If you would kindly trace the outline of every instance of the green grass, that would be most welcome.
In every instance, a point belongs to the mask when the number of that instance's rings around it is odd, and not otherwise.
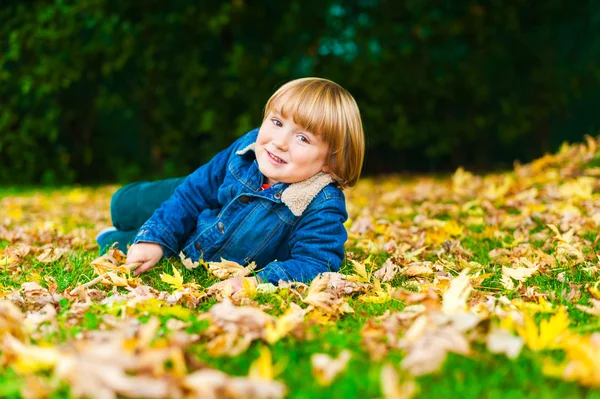
[[[395,298],[381,304],[363,303],[355,293],[347,300],[355,313],[343,315],[329,324],[320,325],[310,320],[305,321],[305,330],[300,337],[287,336],[269,346],[275,363],[284,370],[278,378],[287,385],[290,398],[381,398],[380,377],[382,365],[390,362],[398,371],[405,352],[391,347],[382,361],[372,359],[361,334],[364,325],[389,312],[402,311],[407,304]],[[450,353],[441,369],[428,375],[418,377],[419,398],[600,398],[600,391],[544,375],[541,368],[544,358],[561,359],[566,355],[561,350],[536,352],[525,347],[515,360],[488,352],[482,340],[477,340],[469,357]],[[481,264],[481,272],[490,274],[476,289],[481,294],[533,301],[525,295],[528,287],[545,296],[554,307],[567,306],[571,331],[584,334],[600,331],[599,318],[576,309],[575,305],[590,305],[592,297],[588,289],[598,281],[598,275],[582,270],[591,263],[561,265],[557,263],[543,272],[533,275],[523,285],[507,291],[501,282],[503,261],[490,258],[490,250],[510,247],[515,229],[496,228],[506,234],[505,238],[490,238],[486,231],[487,225],[463,225],[466,218],[474,214],[469,210],[451,214],[455,202],[444,200],[436,210],[424,207],[427,218],[445,221],[454,220],[466,228],[459,238],[462,247],[472,255],[467,260]],[[213,357],[207,351],[208,339],[203,335],[211,323],[198,317],[218,302],[212,297],[203,299],[193,311],[179,305],[171,307],[153,302],[139,304],[135,307],[94,302],[77,323],[72,323],[73,302],[63,299],[56,304],[58,329],[29,339],[31,343],[66,344],[89,331],[111,329],[104,317],[133,318],[145,323],[152,317],[158,317],[161,324],[159,335],[170,335],[167,322],[173,318],[187,322],[186,332],[201,337],[186,352],[191,370],[203,366],[213,367],[235,376],[246,376],[251,365],[258,357],[263,341],[254,341],[246,351],[235,357]],[[35,281],[49,289],[56,281],[56,293],[62,293],[96,277],[90,262],[98,256],[97,250],[78,250],[64,255],[59,261],[46,264],[40,262],[30,255],[17,267],[0,266],[0,287],[6,293],[18,289],[26,282]],[[160,291],[172,292],[172,287],[161,280],[161,273],[171,274],[174,266],[180,271],[186,283],[195,282],[202,287],[208,287],[217,281],[201,266],[194,270],[186,270],[177,259],[167,259],[140,277],[142,282]],[[345,349],[352,351],[352,357],[348,366],[329,387],[321,387],[316,383],[311,371],[311,356],[319,352],[335,356]],[[282,290],[276,294],[259,294],[253,299],[271,315],[279,316],[292,300],[306,308],[290,291]],[[9,366],[0,371],[0,397],[19,398],[27,379]],[[375,271],[390,256],[384,252],[367,253],[359,240],[350,242],[347,250],[356,261],[363,262],[370,256],[369,271]],[[0,197],[29,197],[37,194],[50,195],[69,192],[73,187],[36,189],[38,188],[0,188]],[[427,251],[418,256],[419,261],[456,261],[457,257],[440,251],[442,244],[428,244]],[[416,279],[401,273],[388,283],[394,288],[416,289],[415,280],[430,285],[438,276]],[[600,240],[593,245],[598,233],[594,231],[583,231],[580,236],[587,241],[583,253],[590,258],[600,249]],[[55,398],[71,398],[69,387],[58,384],[48,396]],[[548,229],[544,221],[534,219],[528,228],[529,236]],[[415,213],[388,220],[409,228],[413,223]],[[109,298],[114,292],[126,294],[126,289],[99,286],[95,287],[103,290]],[[554,254],[554,245],[545,246],[546,242],[531,240],[530,244],[536,248],[550,248],[546,252]],[[519,208],[507,207],[501,210],[512,217],[523,213]],[[348,261],[340,268],[343,274],[353,274],[354,266]],[[459,266],[444,269],[440,275],[456,275],[460,270]],[[572,302],[568,296],[573,287],[579,291],[580,297]],[[540,313],[535,315],[536,322],[549,318],[550,314]],[[406,241],[420,243],[417,231]],[[382,237],[372,234],[363,239],[375,242]],[[0,239],[0,250],[10,246],[9,241]],[[78,226],[94,229],[94,224],[82,221]],[[414,202],[415,210],[425,203]],[[597,157],[589,165],[597,166]],[[385,336],[380,343],[388,344]]]

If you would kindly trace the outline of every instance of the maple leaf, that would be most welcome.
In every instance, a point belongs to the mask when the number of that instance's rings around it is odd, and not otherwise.
[[[194,262],[189,258],[186,257],[183,253],[184,252],[180,252],[179,255],[181,261],[185,268],[189,270],[192,270],[198,267],[200,263],[201,262]]]
[[[427,246],[423,246],[423,247],[417,249],[413,251],[405,252],[401,255],[407,263],[408,262],[416,261],[420,254],[421,254],[428,248]]]
[[[369,282],[371,277],[371,273],[367,270],[366,265],[371,261],[369,256],[365,262],[361,263],[354,260],[350,260],[354,267],[355,274],[345,278],[350,281],[363,282]]]
[[[224,280],[232,277],[245,276],[249,275],[256,268],[256,264],[252,262],[247,266],[245,267],[233,261],[229,261],[222,258],[220,262],[207,262],[206,265],[208,271],[215,276],[222,280]]]
[[[14,357],[13,367],[18,373],[27,374],[45,370],[50,370],[55,366],[60,357],[60,353],[54,346],[46,346],[28,345],[19,341],[11,335],[5,335],[0,347],[5,355],[9,356],[9,358]]]
[[[242,293],[246,295],[247,297],[252,298],[256,295],[257,291],[257,284],[256,284],[249,278],[243,278],[242,283],[242,289],[237,293]]]
[[[263,337],[266,325],[273,322],[273,317],[265,313],[260,309],[249,306],[236,307],[227,299],[220,303],[213,305],[209,312],[212,322],[211,328],[207,332],[211,339],[207,346],[207,352],[213,356],[227,355],[234,356],[245,351],[251,343],[255,340]]]
[[[432,263],[428,261],[424,262],[414,262],[408,265],[406,269],[405,268],[405,273],[410,277],[428,276],[433,274]]]
[[[388,284],[385,285],[385,290],[383,289],[379,280],[375,279],[370,293],[362,296],[358,297],[359,301],[367,303],[380,303],[378,304],[385,303],[391,299],[390,293],[389,295],[390,288]]]
[[[166,273],[162,273],[160,277],[162,281],[168,284],[170,284],[175,291],[183,289],[183,278],[177,269],[173,266],[173,275],[170,275]]]
[[[264,338],[269,344],[273,344],[285,336],[304,321],[305,311],[296,304],[292,302],[286,312],[282,315],[273,323],[267,323],[264,332]]]
[[[373,273],[374,277],[384,282],[392,280],[397,274],[400,270],[399,266],[393,263],[393,262],[389,257],[382,266],[382,267]]]
[[[329,311],[333,311],[332,307],[335,297],[331,292],[325,291],[327,287],[330,277],[327,275],[320,274],[314,279],[309,287],[307,296],[302,301],[306,303],[318,307],[322,308]]]
[[[516,326],[517,332],[523,339],[528,347],[535,351],[546,349],[554,349],[560,347],[562,339],[568,337],[568,327],[570,323],[568,318],[568,314],[564,307],[560,307],[557,313],[548,320],[542,320],[538,328],[532,316],[527,313],[524,314],[524,326]]]
[[[6,256],[5,256],[1,258],[0,259],[0,267],[4,267],[12,265],[12,264],[17,262],[17,259]]]
[[[461,236],[463,234],[464,228],[459,225],[456,221],[452,220],[450,220],[444,224],[443,228],[446,232],[448,234],[453,237]]]
[[[443,294],[442,311],[447,314],[452,314],[464,312],[467,307],[466,302],[473,289],[470,283],[470,279],[467,274],[470,269],[465,269],[457,276],[450,281],[450,288]]]
[[[382,367],[380,376],[381,384],[381,390],[383,395],[383,399],[411,399],[417,392],[417,385],[413,379],[408,379],[401,384],[400,383],[398,374],[392,365],[387,363]]]
[[[512,335],[508,330],[501,328],[495,328],[486,336],[486,342],[488,350],[493,353],[503,353],[510,359],[515,359],[520,353],[523,345],[523,341],[521,337]]]
[[[538,271],[540,265],[535,265],[531,267],[527,267],[511,268],[504,266],[502,268],[502,278],[501,282],[505,288],[510,290],[514,289],[513,279],[522,283],[526,281],[526,279],[530,277]]]
[[[18,338],[22,338],[23,333],[22,330],[22,325],[25,317],[18,307],[10,301],[6,300],[0,300],[0,336],[9,335]]]
[[[193,397],[205,399],[235,398],[270,399],[281,399],[286,395],[287,391],[286,387],[281,382],[247,377],[232,377],[218,370],[207,369],[203,369],[186,376],[183,382],[183,386],[194,393]]]
[[[61,258],[64,254],[68,252],[69,250],[65,248],[57,248],[50,245],[47,245],[41,248],[42,252],[36,258],[39,262],[44,263],[49,263],[54,262]]]
[[[333,358],[326,354],[319,353],[311,355],[311,360],[312,372],[320,386],[329,386],[333,381],[341,372],[345,370],[351,357],[351,353],[347,350],[343,350],[339,355],[338,358]]]
[[[259,356],[250,366],[248,374],[248,377],[253,378],[265,380],[274,380],[277,376],[283,372],[282,366],[276,367],[273,363],[271,351],[266,346],[262,346],[259,350],[260,353]]]
[[[446,358],[448,352],[452,352],[464,355],[470,354],[470,345],[464,334],[455,327],[451,325],[440,325],[433,319],[426,315],[422,315],[417,319],[406,333],[404,338],[398,344],[399,348],[404,348],[407,352],[407,354],[401,363],[402,368],[409,371],[416,376],[427,374],[437,370],[441,367]]]

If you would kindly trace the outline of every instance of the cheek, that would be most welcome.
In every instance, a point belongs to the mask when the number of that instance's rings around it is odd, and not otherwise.
[[[264,144],[269,142],[270,138],[269,132],[262,129],[261,129],[257,137],[257,143],[260,144]]]

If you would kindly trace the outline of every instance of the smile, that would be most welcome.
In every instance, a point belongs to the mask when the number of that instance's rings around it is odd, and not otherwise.
[[[280,158],[274,155],[267,150],[265,150],[266,152],[269,156],[272,161],[277,164],[285,164],[288,162],[286,162]]]

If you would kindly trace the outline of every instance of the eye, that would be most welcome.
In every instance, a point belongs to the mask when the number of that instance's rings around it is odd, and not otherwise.
[[[310,142],[310,141],[306,136],[302,135],[299,135],[297,136],[299,140],[305,143],[309,144]]]
[[[273,124],[279,127],[282,127],[283,126],[281,122],[278,119],[274,118],[270,120],[274,123]]]

